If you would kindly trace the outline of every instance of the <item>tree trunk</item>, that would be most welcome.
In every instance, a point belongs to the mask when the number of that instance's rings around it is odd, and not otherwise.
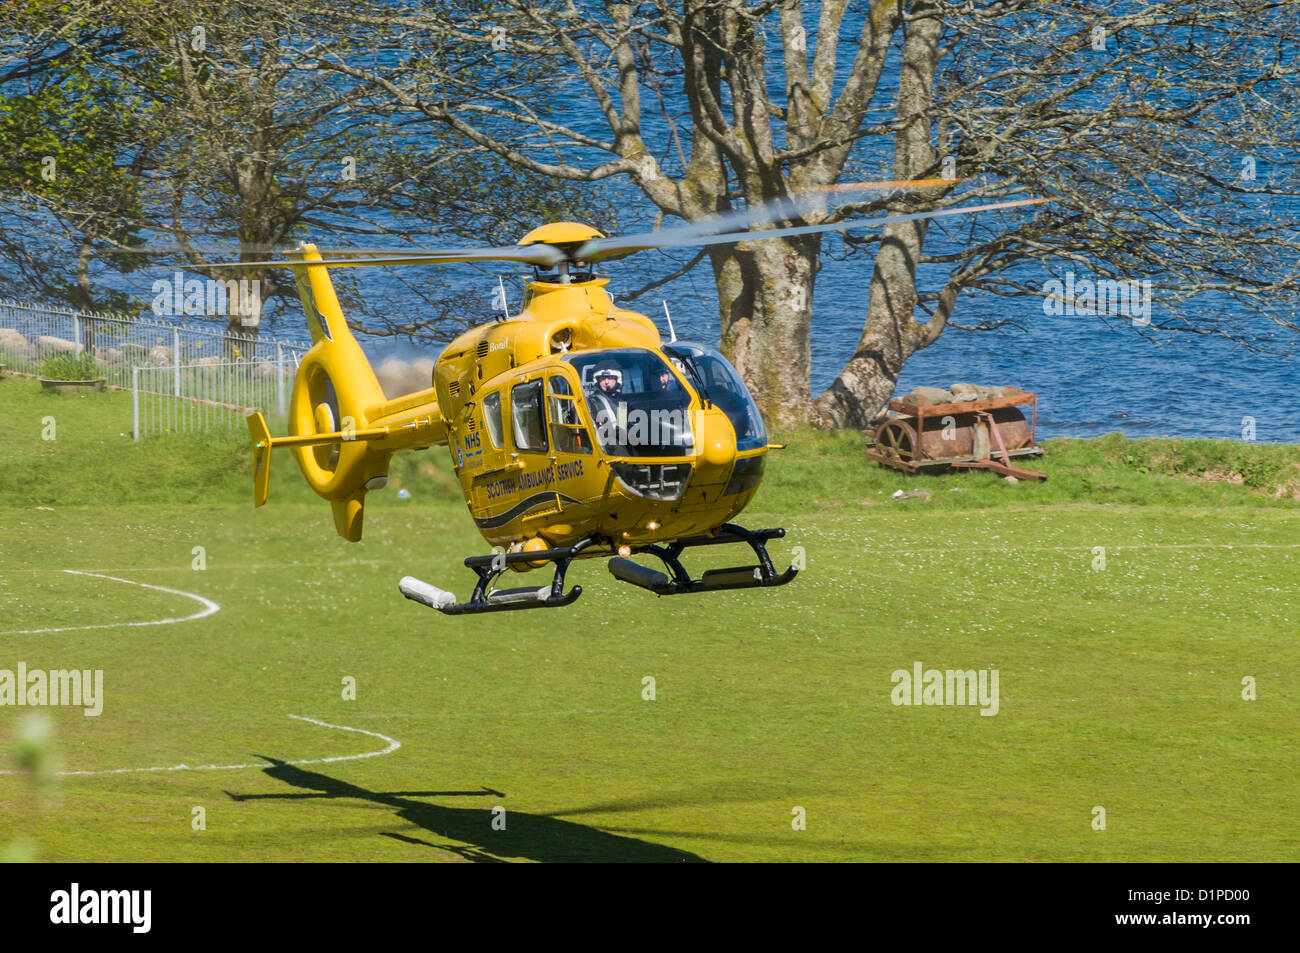
[[[75,296],[77,309],[87,313],[93,309],[93,295],[89,272],[90,263],[94,256],[91,238],[89,235],[83,235],[79,245],[76,268],[76,291]],[[82,319],[82,345],[85,351],[93,356],[95,345],[95,323],[93,319]]]
[[[227,281],[226,301],[227,309],[227,327],[224,359],[228,361],[237,360],[252,361],[256,355],[263,304],[268,288],[267,272],[251,269],[240,273],[231,272],[237,276]],[[241,260],[250,260],[259,252],[252,243],[245,241],[241,250]]]
[[[811,402],[810,383],[811,356],[809,334],[809,310],[818,263],[819,243],[816,237],[744,243],[710,252],[719,294],[722,351],[735,366],[758,403],[768,426],[787,427],[805,423]]]
[[[905,359],[938,338],[954,303],[959,285],[945,289],[941,310],[931,322],[920,324],[913,319],[917,303],[916,273],[927,225],[924,220],[893,224],[884,229],[873,272],[864,329],[854,354],[833,384],[816,401],[813,421],[822,426],[867,429],[878,416],[894,390]],[[894,176],[901,180],[917,178],[933,170],[937,158],[931,135],[934,75],[939,56],[942,22],[931,2],[914,3],[905,36],[898,97],[899,129],[895,137]],[[911,211],[901,203],[891,206],[891,212]]]
[[[242,293],[228,294],[228,316],[226,337],[225,360],[230,361],[241,360],[246,361],[253,360],[256,356],[257,342],[259,332],[261,308],[260,295],[247,300]],[[254,287],[253,282],[248,280],[248,287]],[[231,282],[236,288],[240,287],[239,283]]]
[[[878,416],[895,389],[900,372],[907,358],[934,339],[942,326],[921,325],[914,321],[913,314],[916,305],[915,264],[923,239],[925,222],[909,222],[887,227],[873,272],[864,329],[853,356],[831,386],[816,400],[814,422],[821,426],[866,430]]]

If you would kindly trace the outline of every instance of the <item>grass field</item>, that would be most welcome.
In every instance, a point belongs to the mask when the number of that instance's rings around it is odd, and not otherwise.
[[[1300,669],[1300,505],[1294,498],[1300,448],[1203,441],[1054,441],[1042,463],[1048,483],[1008,485],[987,474],[908,478],[865,464],[858,435],[794,434],[743,522],[789,530],[772,548],[778,564],[803,545],[808,569],[784,589],[661,599],[616,582],[597,560],[572,569],[585,594],[570,609],[449,619],[400,598],[395,581],[407,572],[467,595],[463,556],[483,551],[440,455],[410,455],[393,474],[413,495],[372,494],[364,543],[344,544],[286,456],[277,459],[270,506],[254,511],[243,436],[172,436],[130,444],[124,394],[48,397],[26,380],[0,381],[0,439],[9,457],[0,477],[0,668],[103,669],[104,713],[48,707],[55,736],[38,749],[64,773],[42,786],[30,772],[0,775],[0,851],[45,860],[1300,860],[1297,673]],[[975,707],[893,705],[893,671],[924,668],[997,670],[1000,699],[995,717]],[[11,769],[25,709],[0,707],[0,741]],[[194,599],[132,582],[192,593],[221,606],[201,619],[154,626],[120,625],[202,613]],[[932,500],[888,501],[894,489],[928,488]],[[42,419],[53,416],[58,437],[42,441]],[[1245,677],[1255,679],[1257,700],[1242,699]],[[204,808],[206,830],[193,830],[194,808]]]

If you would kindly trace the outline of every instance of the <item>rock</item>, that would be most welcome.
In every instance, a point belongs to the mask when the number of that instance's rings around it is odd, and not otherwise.
[[[277,377],[278,371],[276,365],[264,360],[259,360],[254,361],[253,374],[254,379],[261,381],[274,381]]]
[[[927,502],[932,498],[932,494],[927,491],[919,490],[914,490],[910,492],[904,492],[900,490],[895,492],[891,498],[892,501],[899,501],[916,498],[920,499]]]
[[[15,360],[30,360],[32,356],[32,348],[25,336],[15,329],[7,328],[0,328],[0,350]]]
[[[59,354],[79,354],[82,350],[82,346],[72,341],[52,336],[39,336],[35,342],[35,349],[37,356],[42,357]]]
[[[954,391],[952,403],[957,403],[972,402],[981,399],[976,393],[969,392],[955,393]]]
[[[975,399],[982,400],[991,399],[1000,396],[1002,388],[968,384],[953,384],[952,389],[954,394],[967,394],[972,395],[967,399]]]
[[[987,386],[964,383],[953,383],[950,388],[956,400],[972,400],[976,399],[983,400],[1024,393],[1020,388],[1007,386]]]
[[[148,364],[156,366],[171,366],[173,355],[172,349],[164,346],[159,345],[151,348],[148,353]]]
[[[1003,477],[1004,482],[1012,484],[1016,484],[1019,482],[1018,478],[1012,475],[1007,475]]]
[[[901,399],[901,403],[910,406],[930,406],[953,402],[953,395],[948,391],[938,388],[922,386],[915,388],[907,395]]]
[[[909,493],[905,493],[901,490],[895,490],[890,500],[895,503],[909,499],[919,499],[924,502],[930,502],[930,494],[925,490],[914,490]]]
[[[375,369],[376,376],[387,398],[391,399],[400,396],[433,387],[433,361],[425,357],[409,362],[396,358],[388,358]]]

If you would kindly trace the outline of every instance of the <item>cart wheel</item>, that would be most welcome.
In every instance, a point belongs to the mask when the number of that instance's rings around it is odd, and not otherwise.
[[[882,424],[876,433],[875,442],[878,447],[886,456],[896,459],[912,461],[916,445],[916,433],[912,426],[900,419],[893,419]]]

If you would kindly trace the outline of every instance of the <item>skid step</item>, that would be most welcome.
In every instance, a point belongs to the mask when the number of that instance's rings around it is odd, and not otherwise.
[[[567,592],[563,590],[565,573],[571,560],[595,541],[589,537],[571,546],[535,552],[500,553],[466,558],[465,564],[477,574],[477,583],[471,598],[465,603],[458,602],[453,594],[409,575],[399,581],[398,589],[406,598],[448,615],[541,608],[554,608],[570,605],[582,594],[581,586],[575,586]],[[493,583],[513,563],[552,562],[554,570],[550,584],[541,587],[529,586],[501,589],[492,588]]]
[[[406,598],[431,608],[440,610],[456,603],[454,594],[440,589],[413,576],[405,576],[398,583],[399,590]]]
[[[784,536],[785,530],[779,528],[751,531],[734,524],[722,524],[715,535],[684,537],[666,545],[650,544],[635,547],[634,552],[651,554],[663,562],[668,574],[622,557],[613,557],[608,562],[609,571],[618,579],[660,595],[675,595],[689,593],[779,586],[790,582],[799,571],[793,566],[781,573],[776,571],[766,550],[766,541]],[[732,544],[747,544],[759,560],[757,565],[708,570],[694,580],[679,559],[685,550],[696,547]]]

